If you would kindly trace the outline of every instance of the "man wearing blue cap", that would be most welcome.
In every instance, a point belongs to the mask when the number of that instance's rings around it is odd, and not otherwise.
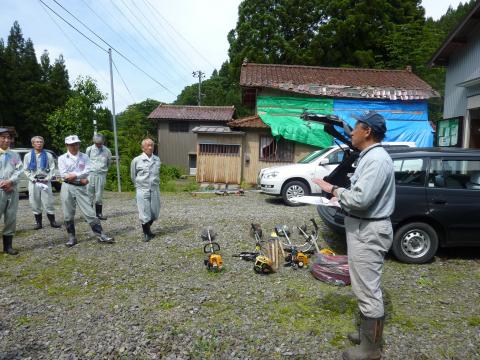
[[[9,148],[12,140],[10,132],[7,128],[0,128],[0,218],[4,216],[3,241],[3,248],[4,252],[10,255],[16,255],[19,253],[11,247],[16,228],[16,217],[18,208],[19,196],[17,186],[20,175],[23,169],[22,161],[16,152],[11,151]]]
[[[347,241],[349,266],[352,288],[357,298],[360,311],[360,323],[359,332],[348,336],[352,342],[358,344],[343,353],[343,359],[380,359],[383,328],[385,316],[382,292],[380,288],[380,282],[385,256],[391,246],[393,239],[393,232],[390,217],[394,210],[395,194],[394,168],[392,160],[381,144],[386,132],[386,125],[383,116],[374,112],[368,112],[356,118],[357,122],[351,136],[353,145],[361,151],[359,157],[358,164],[351,178],[351,187],[347,189],[338,187],[320,179],[314,180],[323,190],[332,194],[337,197],[342,208],[347,214],[345,218],[345,226]]]

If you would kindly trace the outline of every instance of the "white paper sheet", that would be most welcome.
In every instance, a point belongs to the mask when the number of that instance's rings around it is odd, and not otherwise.
[[[324,197],[318,196],[301,196],[299,197],[291,198],[290,201],[295,202],[314,205],[319,205],[335,207],[340,207],[340,206],[337,199],[335,198],[330,199],[330,200]]]

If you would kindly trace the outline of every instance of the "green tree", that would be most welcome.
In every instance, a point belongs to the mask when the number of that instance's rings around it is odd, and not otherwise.
[[[233,81],[229,71],[229,63],[225,62],[218,73],[215,69],[210,78],[203,81],[202,84],[201,91],[204,96],[202,96],[202,105],[207,106],[229,106],[234,105],[236,110],[236,117],[243,117],[251,114],[252,110],[243,106],[241,96],[241,90],[237,80]],[[177,105],[198,105],[198,84],[191,84],[193,85],[186,86],[178,96],[174,103]]]
[[[52,139],[52,146],[58,151],[62,151],[65,147],[64,142],[64,138],[69,135],[74,134],[78,135],[82,141],[82,150],[88,145],[93,134],[93,119],[96,115],[96,111],[103,109],[99,106],[107,97],[98,88],[94,79],[87,77],[78,77],[74,85],[73,90],[64,106],[56,110],[46,119],[46,126]]]
[[[34,135],[44,135],[48,147],[50,137],[46,135],[45,118],[55,109],[64,104],[69,94],[70,85],[68,81],[68,73],[61,57],[55,61],[55,65],[51,67],[47,51],[42,54],[40,64],[38,63],[32,39],[25,40],[18,22],[14,22],[7,40],[7,46],[0,38],[0,125],[6,125],[15,126],[18,134],[17,145],[30,146],[30,138]]]

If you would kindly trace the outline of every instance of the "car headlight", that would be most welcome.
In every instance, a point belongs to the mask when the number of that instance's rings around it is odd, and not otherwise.
[[[269,172],[271,173],[267,173],[262,176],[267,179],[269,178],[273,178],[277,176],[278,174],[278,172]]]

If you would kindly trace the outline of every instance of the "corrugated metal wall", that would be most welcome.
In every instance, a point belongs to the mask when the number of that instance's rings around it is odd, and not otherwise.
[[[169,130],[168,121],[158,121],[158,151],[161,162],[170,165],[181,166],[186,172],[189,167],[189,160],[188,153],[196,153],[197,135],[191,131],[195,126],[221,125],[225,125],[225,122],[189,122],[189,132],[170,132]]]
[[[446,75],[444,109],[444,118],[449,118],[466,115],[467,96],[472,96],[475,89],[467,89],[456,85],[472,78],[474,74],[480,72],[480,24],[471,32],[472,36],[468,40],[465,48],[459,50],[450,57]]]

